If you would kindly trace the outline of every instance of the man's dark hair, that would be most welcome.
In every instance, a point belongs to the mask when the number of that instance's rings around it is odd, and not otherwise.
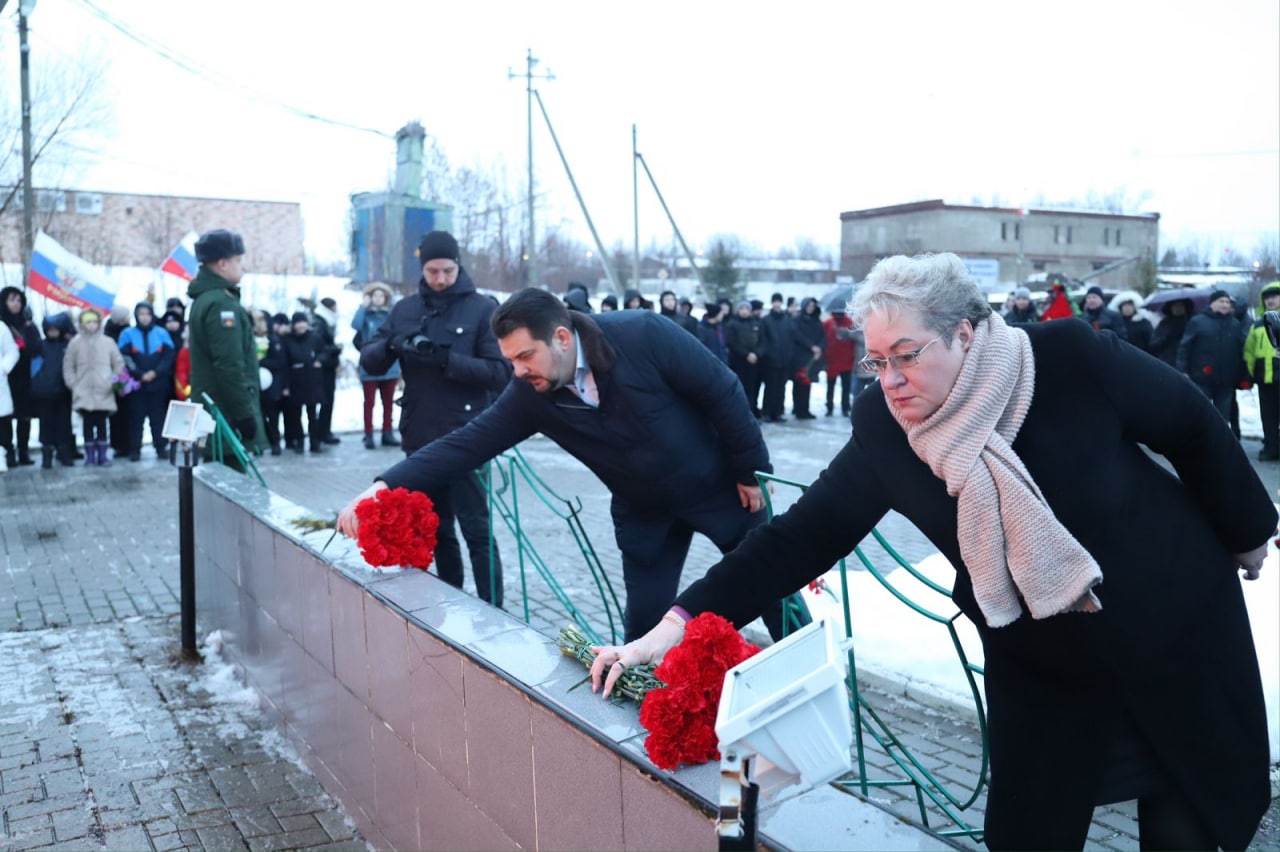
[[[503,339],[520,329],[526,329],[534,339],[550,344],[556,327],[573,328],[569,311],[561,299],[545,291],[535,288],[526,288],[510,296],[494,313],[491,320],[491,327],[497,339]]]

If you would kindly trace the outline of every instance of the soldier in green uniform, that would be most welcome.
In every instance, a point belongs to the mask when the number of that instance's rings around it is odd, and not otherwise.
[[[216,229],[203,234],[195,244],[195,255],[201,266],[188,288],[188,296],[193,300],[188,321],[191,399],[201,403],[206,392],[228,421],[239,433],[246,448],[257,453],[261,452],[262,419],[259,396],[259,368],[251,318],[240,302],[239,284],[243,276],[242,262],[245,249],[241,235],[224,229]],[[235,467],[234,457],[223,460]]]

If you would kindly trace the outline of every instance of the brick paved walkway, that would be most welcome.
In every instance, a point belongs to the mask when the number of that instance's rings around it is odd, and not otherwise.
[[[364,849],[339,810],[255,709],[221,700],[209,690],[210,668],[179,661],[176,475],[167,464],[148,459],[101,469],[19,469],[0,475],[0,679],[4,710],[0,718],[0,850],[46,848],[105,849]],[[259,467],[273,491],[328,518],[400,455],[392,450],[366,451],[352,435],[325,455],[263,457]],[[980,740],[976,728],[953,709],[923,706],[877,684],[870,687],[876,709],[938,775],[965,787],[976,780]],[[603,487],[588,472],[545,440],[533,439],[522,448],[535,469],[564,496],[582,498],[584,524],[605,566],[618,565]],[[764,427],[779,474],[805,483],[813,478],[848,436],[844,421],[836,418]],[[588,588],[580,555],[566,529],[548,513],[526,516],[539,548],[568,590]],[[1086,849],[1137,849],[1133,807],[1098,808]],[[549,590],[530,577],[531,625],[551,635],[566,621]],[[906,558],[916,563],[934,551],[903,519],[890,517],[880,528]],[[684,580],[691,583],[718,556],[709,542],[696,538]],[[899,788],[879,788],[870,797],[915,820],[915,803]],[[520,581],[512,558],[506,575],[508,609],[518,613]],[[1275,820],[1255,840],[1254,849],[1280,847]],[[882,777],[892,768],[883,753],[872,747],[868,760]],[[786,506],[796,495],[779,487],[776,504]],[[965,817],[980,824],[984,798]],[[501,531],[503,555],[514,553],[509,535]],[[1275,480],[1276,464],[1263,474]]]

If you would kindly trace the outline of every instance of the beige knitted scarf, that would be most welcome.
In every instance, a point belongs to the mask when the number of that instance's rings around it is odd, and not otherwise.
[[[1097,611],[1102,605],[1091,589],[1103,579],[1097,562],[1058,520],[1029,473],[1011,447],[1029,411],[1035,384],[1034,359],[1028,335],[994,315],[975,326],[974,338],[952,390],[940,408],[921,423],[907,423],[891,408],[914,451],[946,485],[949,494],[958,498],[957,525],[959,550],[970,574],[976,600],[989,626],[1002,627],[1020,618],[1024,601],[1033,618],[1040,619],[1071,610]]]

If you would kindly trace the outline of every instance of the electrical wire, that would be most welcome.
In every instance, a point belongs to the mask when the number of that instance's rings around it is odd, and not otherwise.
[[[385,139],[394,139],[393,135],[377,129],[318,114],[269,96],[256,89],[177,53],[158,41],[135,31],[108,13],[90,0],[76,0],[93,15],[135,43],[192,75],[205,79],[211,78],[219,85],[235,89],[255,100],[261,101],[301,118],[345,129],[372,134]]]

